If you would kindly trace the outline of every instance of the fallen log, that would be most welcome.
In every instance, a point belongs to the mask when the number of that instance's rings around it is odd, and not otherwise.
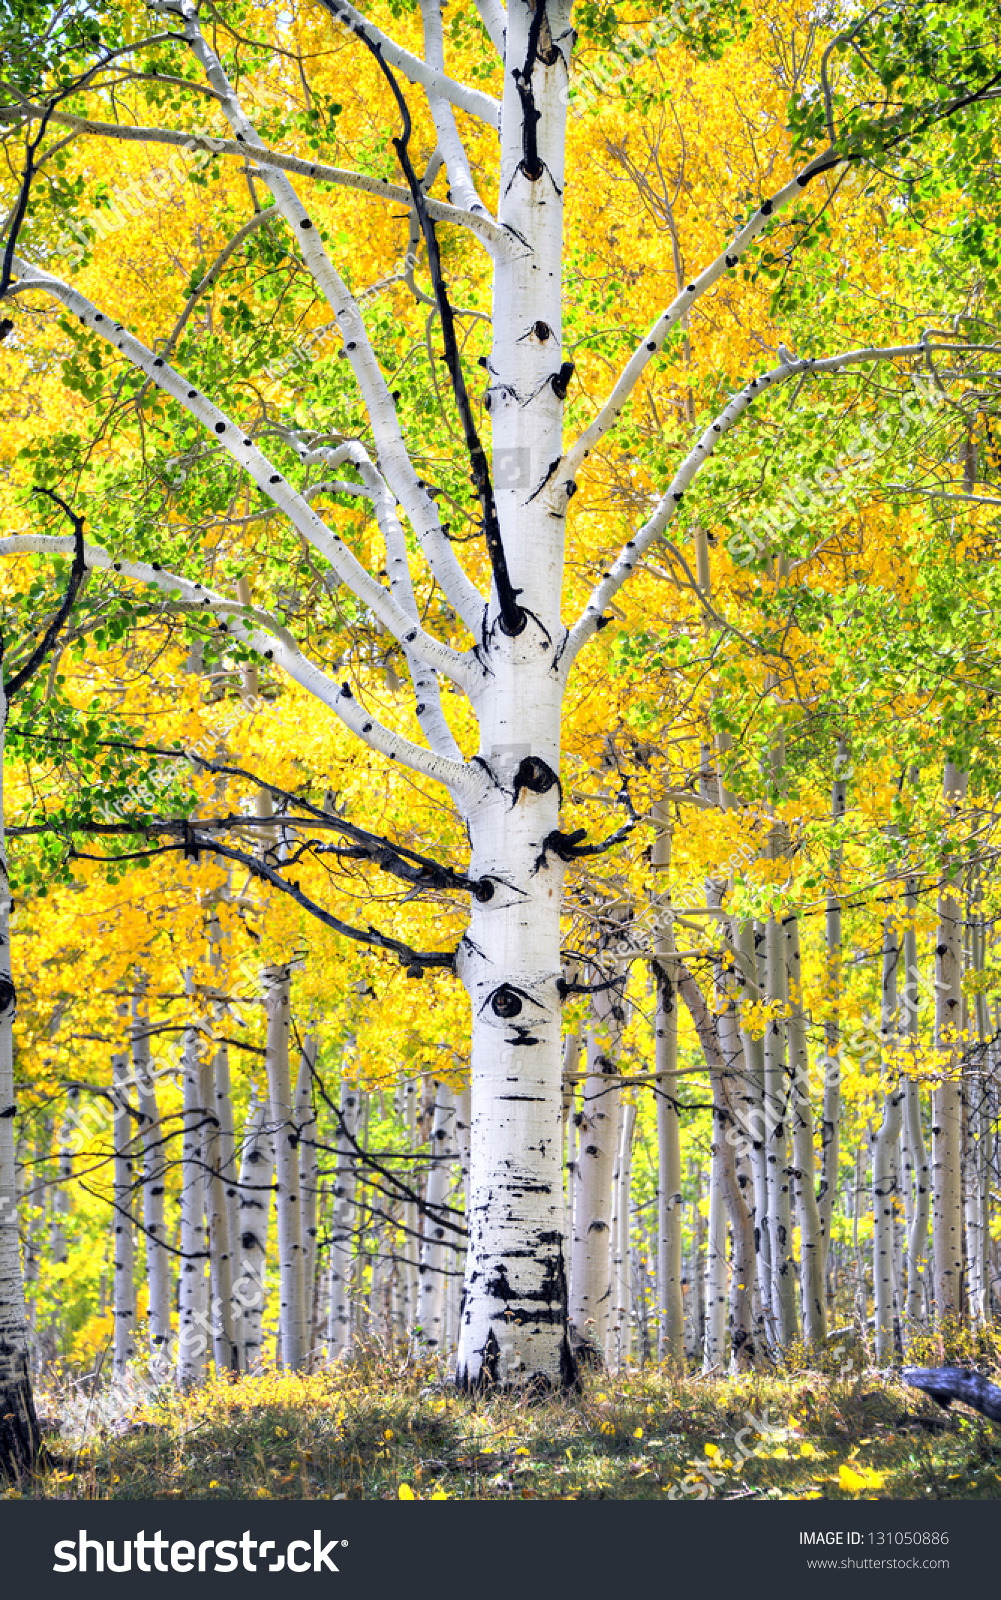
[[[943,1408],[948,1408],[953,1401],[961,1401],[996,1423],[1001,1423],[1001,1389],[978,1373],[958,1367],[923,1368],[909,1367],[902,1370],[902,1378],[905,1383],[927,1394]]]

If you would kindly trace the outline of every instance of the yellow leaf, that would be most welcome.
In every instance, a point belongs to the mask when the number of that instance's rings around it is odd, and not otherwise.
[[[634,1431],[633,1437],[638,1439],[643,1437],[643,1429],[640,1427]]]
[[[802,1457],[813,1457],[816,1453],[815,1448],[811,1442],[803,1442],[800,1447],[800,1453]]]
[[[406,1484],[400,1484],[398,1492],[398,1496],[400,1500],[413,1500],[415,1497],[412,1489]]]
[[[448,1500],[448,1495],[441,1487],[435,1488],[430,1497],[432,1501],[437,1500]]]
[[[857,1472],[846,1463],[842,1463],[839,1470],[839,1486],[843,1489],[853,1492],[860,1492],[865,1490],[882,1488],[884,1484],[884,1475],[864,1467]]]
[[[717,1446],[708,1442],[705,1446],[705,1453],[708,1457],[712,1458],[719,1454],[719,1450]]]
[[[530,1451],[524,1447],[519,1447],[515,1452],[515,1456],[530,1456]]]

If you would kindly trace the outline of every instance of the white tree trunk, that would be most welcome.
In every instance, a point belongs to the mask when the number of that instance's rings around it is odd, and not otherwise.
[[[920,986],[918,979],[917,940],[914,920],[918,905],[918,888],[916,879],[907,879],[905,894],[906,923],[903,942],[905,979],[903,1027],[906,1035],[908,1072],[905,1084],[904,1113],[907,1145],[913,1182],[912,1208],[907,1243],[907,1324],[912,1333],[921,1327],[924,1319],[925,1286],[923,1280],[923,1262],[926,1253],[931,1181],[928,1157],[922,1127],[920,1086],[914,1075],[919,1039],[919,1008]]]
[[[3,769],[7,703],[0,660],[0,1476],[16,1476],[33,1465],[40,1443],[30,1378],[28,1334],[20,1254],[15,1175],[15,1116],[13,1026],[16,1013],[16,998],[11,961],[11,892],[4,831]]]
[[[826,1303],[824,1291],[824,1257],[822,1227],[816,1195],[813,1117],[810,1087],[806,1015],[803,1002],[798,917],[792,916],[785,922],[788,1010],[787,1030],[793,1136],[793,1167],[801,1245],[800,1268],[804,1343],[816,1350],[822,1349],[826,1338]]]
[[[873,1278],[876,1362],[881,1366],[891,1365],[895,1355],[893,1244],[896,1190],[894,1158],[900,1133],[904,1093],[896,1062],[898,941],[894,919],[888,916],[884,924],[883,943],[881,1027],[884,1081],[887,1085],[884,1095],[882,1121],[875,1140],[873,1156]]]
[[[136,1305],[134,1274],[134,1220],[135,1198],[134,1160],[136,1128],[130,1113],[130,1086],[132,1078],[129,1053],[124,1050],[112,1055],[114,1168],[113,1245],[113,1297],[114,1319],[113,1372],[116,1379],[125,1379],[129,1366],[135,1361]],[[128,1005],[117,1006],[119,1019],[128,1015]]]
[[[200,1055],[200,1036],[194,1028],[186,1033],[182,1063],[183,1103],[183,1130],[181,1174],[180,1299],[177,1369],[177,1384],[184,1390],[200,1384],[205,1377],[208,1323],[205,1271],[206,1244],[204,1195],[203,1136],[207,1116],[205,1076]]]
[[[417,1321],[419,1275],[418,1271],[420,1218],[416,1200],[409,1197],[405,1202],[403,1216],[403,1251],[404,1257],[405,1327],[408,1335]],[[404,1121],[408,1150],[416,1157],[419,1079],[409,1077],[404,1082]],[[412,1187],[417,1183],[416,1173],[409,1179]]]
[[[753,1339],[756,1352],[776,1343],[775,1319],[772,1314],[770,1244],[767,1222],[768,1209],[764,1047],[764,1037],[749,1024],[749,1006],[760,1003],[764,989],[759,972],[758,941],[765,938],[751,921],[743,921],[734,932],[741,986],[740,1032],[745,1064],[745,1081],[736,1086],[735,1099],[740,1112],[740,1123],[749,1146],[747,1153],[751,1177],[751,1211],[754,1260],[753,1315]]]
[[[570,1309],[570,1322],[577,1339],[591,1346],[600,1361],[605,1348],[610,1308],[609,1259],[609,1224],[620,1093],[617,1057],[624,1015],[617,995],[612,1002],[605,994],[595,996],[587,1042],[587,1072],[582,1095],[574,1205],[574,1228],[572,1269],[573,1299]]]
[[[655,1075],[658,1151],[658,1245],[657,1275],[659,1324],[658,1356],[680,1370],[685,1358],[683,1280],[683,1209],[677,1063],[678,1033],[677,995],[673,965],[675,946],[669,873],[672,837],[668,802],[655,802],[654,817],[659,825],[651,850],[651,863],[666,879],[659,896],[655,959],[656,1001],[655,1026]]]
[[[317,1207],[319,1179],[316,1114],[313,1105],[312,1078],[317,1056],[317,1039],[310,1033],[303,1038],[296,1096],[295,1124],[297,1130],[298,1148],[303,1295],[303,1321],[307,1369],[311,1367],[313,1356],[313,1307],[317,1252]]]
[[[241,1352],[241,1371],[251,1371],[263,1358],[261,1329],[266,1289],[267,1243],[274,1175],[274,1146],[266,1103],[258,1101],[255,1086],[252,1091],[242,1142],[238,1192],[239,1261],[233,1284],[234,1312],[234,1334]]]
[[[840,894],[843,848],[839,843],[831,852],[831,878],[826,907],[826,963],[828,1016],[825,1022],[825,1053],[821,1151],[821,1177],[818,1196],[818,1205],[822,1235],[825,1284],[827,1279],[827,1255],[830,1243],[833,1209],[838,1189],[838,1170],[840,1154],[841,1080],[841,1059],[840,1014],[842,983],[842,918]],[[840,737],[835,759],[831,803],[831,819],[835,825],[843,823],[847,804],[848,758],[846,741]]]
[[[265,1004],[267,1019],[266,1056],[271,1127],[275,1145],[276,1202],[279,1267],[279,1324],[281,1343],[281,1364],[286,1370],[301,1371],[305,1361],[305,1345],[300,1192],[294,1107],[289,1061],[290,997],[291,982],[287,969],[274,968],[266,974]]]
[[[146,1248],[146,1264],[148,1291],[148,1329],[147,1340],[151,1358],[157,1367],[166,1359],[171,1340],[171,1257],[167,1247],[164,1217],[166,1160],[155,1082],[151,1074],[149,1024],[145,1001],[145,980],[141,978],[132,999],[132,1065],[137,1091],[143,1154],[143,1218]]]
[[[337,1167],[333,1193],[334,1198],[329,1266],[329,1301],[327,1335],[327,1356],[329,1360],[345,1359],[351,1351],[351,1315],[350,1292],[352,1277],[354,1206],[356,1161],[353,1140],[357,1126],[360,1094],[342,1076],[340,1090],[340,1126],[337,1143]]]
[[[232,1157],[232,1138],[224,1140],[221,1116],[233,1117],[229,1103],[229,1070],[227,1045],[222,1044],[213,1053],[212,1061],[206,1064],[205,1186],[206,1190],[210,1263],[211,1322],[213,1358],[217,1375],[239,1369],[239,1359],[234,1327],[232,1291],[233,1273],[233,1253],[231,1248],[225,1174]]]
[[[959,1033],[962,1017],[962,947],[963,904],[955,889],[953,877],[947,869],[938,896],[939,921],[936,948],[936,988],[935,1041],[938,1079],[933,1091],[932,1204],[932,1244],[934,1260],[936,1316],[939,1322],[959,1315],[963,1269],[963,1222],[961,1172],[963,1103]],[[965,799],[968,775],[947,762],[943,788],[946,807],[954,813]]]
[[[417,1324],[422,1345],[432,1353],[445,1353],[445,1275],[451,1231],[445,1224],[443,1216],[451,1185],[451,1166],[454,1156],[455,1097],[446,1083],[438,1082],[435,1087],[434,1115],[430,1138],[423,1239],[420,1262]]]
[[[768,1224],[772,1278],[771,1301],[779,1345],[785,1346],[796,1337],[796,1291],[791,1214],[791,1193],[787,1110],[788,1094],[785,1047],[785,1024],[779,1015],[773,1015],[767,1023],[765,1033],[765,1092]],[[786,1000],[786,971],[783,929],[773,916],[766,927],[767,997],[770,1004],[782,1009]]]
[[[633,1160],[633,1133],[636,1123],[636,1107],[624,1102],[619,1120],[619,1152],[616,1164],[616,1202],[614,1206],[614,1240],[612,1244],[612,1313],[608,1344],[608,1360],[613,1372],[628,1364],[633,1309],[632,1294],[632,1257],[630,1253],[630,1196],[632,1192]]]

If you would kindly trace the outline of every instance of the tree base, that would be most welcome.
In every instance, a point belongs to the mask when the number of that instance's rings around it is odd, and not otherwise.
[[[4,1364],[22,1368],[0,1385],[0,1478],[19,1482],[34,1471],[40,1448],[40,1431],[35,1411],[33,1395],[25,1356],[8,1349],[0,1349],[0,1358],[5,1358]]]
[[[478,1372],[471,1373],[468,1366],[456,1369],[454,1381],[455,1387],[465,1393],[516,1392],[537,1398],[579,1391],[580,1385],[577,1359],[568,1336],[564,1335],[560,1348],[559,1375],[556,1379],[541,1371],[528,1372],[514,1380],[502,1382],[498,1372],[500,1349],[492,1328],[484,1346]]]

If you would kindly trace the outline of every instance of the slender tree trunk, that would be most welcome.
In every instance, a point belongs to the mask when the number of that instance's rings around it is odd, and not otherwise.
[[[906,921],[904,943],[907,1048],[910,1067],[905,1086],[904,1112],[914,1185],[912,1213],[907,1244],[907,1321],[912,1332],[922,1326],[924,1314],[924,1289],[922,1266],[926,1251],[930,1200],[931,1176],[922,1127],[920,1086],[914,1075],[919,1036],[919,1008],[920,986],[918,979],[917,944],[915,921],[918,905],[918,888],[916,879],[908,878],[905,891]]]
[[[623,1102],[620,1106],[613,1190],[609,1261],[610,1303],[608,1330],[606,1338],[606,1361],[610,1369],[616,1371],[628,1361],[629,1338],[629,1320],[631,1313],[629,1245],[629,1196],[631,1185],[631,1149],[636,1107]]]
[[[360,1104],[358,1091],[341,1076],[340,1091],[340,1125],[337,1143],[337,1167],[335,1181],[329,1271],[329,1301],[327,1335],[327,1356],[329,1360],[342,1360],[349,1355],[352,1341],[350,1291],[352,1279],[354,1206],[356,1161],[353,1140],[357,1126]],[[416,1294],[412,1303],[416,1313]]]
[[[785,1055],[785,1023],[777,1013],[767,1021],[765,1033],[765,1095],[768,1214],[772,1279],[771,1301],[779,1344],[785,1346],[796,1337],[796,1284],[793,1253],[787,1111],[788,1090]],[[786,999],[784,938],[781,926],[773,916],[766,927],[767,993],[769,1004],[781,1011]]]
[[[206,1065],[207,1119],[205,1131],[206,1160],[205,1179],[207,1202],[211,1286],[213,1358],[217,1375],[239,1369],[239,1359],[233,1319],[233,1252],[231,1248],[225,1174],[228,1158],[227,1143],[224,1139],[220,1118],[221,1103],[229,1101],[228,1047],[223,1043],[213,1054],[212,1062]]]
[[[124,1379],[135,1358],[136,1306],[134,1267],[134,1225],[135,1187],[134,1176],[135,1128],[130,1111],[130,1055],[124,1050],[112,1056],[114,1165],[113,1249],[114,1317],[113,1371],[115,1379]],[[128,1004],[117,1007],[119,1018],[128,1016]]]
[[[946,868],[938,899],[939,922],[936,949],[936,990],[935,1045],[937,1057],[937,1081],[933,1091],[932,1206],[932,1242],[934,1261],[936,1314],[939,1321],[960,1315],[963,1268],[963,1226],[961,1172],[962,1136],[962,1093],[960,1029],[962,1017],[962,938],[963,904],[955,889],[954,874]],[[968,775],[947,762],[944,777],[944,799],[947,810],[954,816],[965,799]]]
[[[304,1365],[305,1353],[299,1178],[296,1132],[289,1060],[290,978],[286,968],[273,968],[266,973],[267,1063],[270,1119],[275,1146],[275,1161],[279,1272],[279,1324],[281,1340],[281,1364],[286,1370],[301,1371]]]
[[[15,1113],[13,1025],[16,1013],[16,996],[11,963],[11,890],[4,832],[4,803],[3,786],[4,742],[8,707],[0,658],[0,1477],[17,1477],[33,1468],[40,1442],[30,1376],[28,1333],[20,1255],[15,1174]]]
[[[313,1355],[313,1308],[317,1245],[317,1206],[319,1179],[316,1114],[313,1107],[312,1082],[317,1053],[317,1039],[310,1033],[303,1038],[296,1096],[295,1124],[297,1129],[298,1147],[303,1294],[303,1318],[305,1353],[307,1369],[311,1368]]]
[[[772,1314],[770,1248],[768,1225],[767,1126],[764,1087],[764,1038],[748,1021],[748,1004],[760,1004],[763,992],[759,970],[758,943],[765,938],[750,921],[744,921],[737,930],[738,964],[742,988],[741,997],[740,1032],[745,1064],[744,1083],[737,1086],[735,1098],[741,1114],[739,1119],[747,1137],[752,1193],[751,1211],[754,1257],[753,1319],[755,1353],[776,1342],[775,1320]]]
[[[587,1042],[587,1076],[583,1087],[574,1206],[574,1230],[572,1267],[573,1299],[569,1318],[576,1340],[588,1343],[599,1361],[605,1348],[610,1308],[609,1259],[609,1224],[620,1093],[617,1057],[624,1016],[620,998],[615,990],[594,996]]]
[[[683,1277],[683,1209],[677,1063],[678,1032],[677,999],[673,960],[675,945],[669,873],[672,836],[668,803],[656,802],[653,815],[659,826],[651,852],[651,863],[663,876],[664,886],[658,896],[658,913],[655,955],[656,1002],[655,1029],[655,1075],[658,1151],[658,1252],[657,1271],[659,1323],[658,1356],[681,1371],[685,1360]]]
[[[824,1259],[823,1276],[827,1280],[827,1255],[830,1243],[833,1209],[838,1189],[838,1171],[840,1152],[841,1044],[840,1016],[842,981],[842,917],[840,896],[843,848],[839,841],[831,851],[829,887],[826,908],[826,939],[827,1017],[825,1023],[825,1052],[820,1185],[817,1193]],[[846,810],[848,774],[847,744],[839,737],[831,799],[831,820],[835,826],[843,824]]]
[[[149,1025],[145,1001],[145,979],[141,976],[132,1000],[132,1061],[137,1090],[143,1153],[143,1206],[148,1294],[148,1348],[157,1369],[166,1358],[171,1339],[171,1258],[167,1245],[164,1217],[166,1163],[155,1081],[151,1075]]]
[[[406,1199],[404,1206],[403,1220],[404,1226],[405,1286],[405,1324],[408,1334],[417,1322],[419,1276],[418,1272],[420,1217],[415,1199]],[[419,1079],[407,1078],[404,1087],[404,1121],[407,1139],[407,1149],[416,1157],[417,1143],[418,1099]],[[416,1187],[418,1180],[413,1167],[414,1175],[411,1180],[412,1187]]]
[[[189,1029],[185,1041],[182,1068],[183,1090],[183,1133],[181,1174],[180,1297],[177,1380],[183,1390],[202,1383],[205,1373],[206,1332],[205,1246],[203,1134],[206,1121],[205,1080],[200,1057],[200,1038],[196,1029]]]
[[[434,1114],[430,1141],[424,1234],[419,1273],[418,1321],[422,1343],[434,1353],[441,1353],[444,1347],[445,1273],[449,1232],[442,1218],[442,1212],[448,1201],[451,1164],[454,1158],[453,1135],[455,1099],[446,1083],[438,1082],[435,1087]]]
[[[893,915],[885,919],[883,942],[881,1033],[883,1074],[888,1086],[884,1095],[882,1122],[875,1140],[873,1158],[873,1279],[876,1359],[878,1366],[888,1366],[894,1359],[894,1308],[893,1239],[896,1191],[894,1159],[901,1126],[904,1089],[899,1080],[896,1054],[898,939]]]
[[[804,1343],[813,1350],[821,1350],[826,1338],[826,1306],[824,1290],[824,1258],[822,1228],[816,1195],[813,1123],[806,1022],[803,998],[798,918],[792,915],[785,923],[787,989],[789,1008],[787,1031],[789,1055],[790,1096],[793,1136],[793,1168],[801,1246],[800,1265]]]
[[[262,1358],[262,1325],[266,1288],[267,1242],[274,1174],[274,1144],[270,1129],[267,1104],[258,1100],[255,1086],[252,1090],[242,1142],[238,1195],[239,1270],[233,1284],[234,1305],[239,1314],[234,1314],[234,1332],[241,1351],[241,1371],[251,1371]]]

